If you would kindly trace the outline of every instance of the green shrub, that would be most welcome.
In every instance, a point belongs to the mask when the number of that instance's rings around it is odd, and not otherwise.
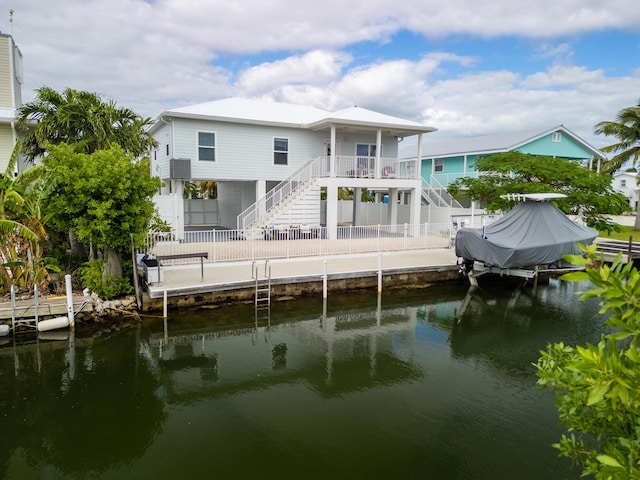
[[[93,260],[86,263],[77,271],[83,287],[88,288],[93,292],[97,294],[101,299],[106,300],[120,296],[129,294],[133,292],[133,288],[128,279],[123,277],[119,279],[110,277],[104,279],[104,262],[101,260]]]

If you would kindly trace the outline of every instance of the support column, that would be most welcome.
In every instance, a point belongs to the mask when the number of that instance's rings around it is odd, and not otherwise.
[[[353,215],[352,219],[353,219],[352,223],[355,227],[361,225],[361,209],[362,187],[355,187],[353,195]]]
[[[337,183],[330,181],[327,187],[327,206],[326,217],[327,239],[337,239],[337,235],[338,197],[338,188]]]
[[[336,151],[336,130],[335,125],[331,124],[331,129],[330,140],[331,144],[330,148],[331,148],[329,171],[329,177],[336,177],[336,167],[335,169],[336,157],[335,153]]]
[[[257,180],[255,186],[255,200],[258,212],[258,218],[262,217],[266,212],[266,204],[263,200],[266,195],[266,180]]]
[[[173,184],[174,206],[174,217],[173,228],[178,239],[183,240],[184,238],[184,181],[178,180],[172,180]]]
[[[382,176],[381,160],[382,140],[382,130],[377,128],[376,145],[375,170],[375,178],[381,178]]]
[[[419,188],[411,189],[409,201],[410,207],[409,223],[410,225],[409,236],[418,236],[420,227],[421,219],[421,187]]]
[[[388,205],[388,212],[387,225],[397,225],[398,197],[398,188],[390,188],[388,194],[389,198]]]
[[[422,178],[421,168],[422,164],[422,140],[423,134],[419,132],[418,137],[417,151],[416,170],[416,177],[414,177],[419,179]],[[429,181],[430,183],[430,178]]]

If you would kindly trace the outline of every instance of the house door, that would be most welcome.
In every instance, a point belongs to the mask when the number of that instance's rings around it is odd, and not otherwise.
[[[376,169],[375,161],[376,157],[376,144],[356,144],[357,171],[359,177],[373,177]]]

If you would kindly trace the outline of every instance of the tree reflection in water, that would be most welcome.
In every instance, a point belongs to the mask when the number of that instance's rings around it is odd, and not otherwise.
[[[394,292],[378,297],[370,292],[330,297],[327,304],[316,298],[273,305],[270,318],[258,320],[249,306],[177,313],[166,322],[151,318],[131,330],[50,342],[33,338],[0,346],[0,428],[7,451],[0,462],[1,477],[153,478],[247,478],[276,476],[290,478],[309,474],[311,464],[316,475],[349,478],[410,477],[495,479],[504,478],[556,478],[569,475],[569,469],[548,445],[558,437],[557,418],[551,398],[538,395],[532,364],[548,341],[584,341],[600,335],[601,327],[589,318],[598,308],[576,301],[575,285],[557,284],[540,288],[536,294],[488,285],[468,293],[465,284],[450,284],[417,291]]]

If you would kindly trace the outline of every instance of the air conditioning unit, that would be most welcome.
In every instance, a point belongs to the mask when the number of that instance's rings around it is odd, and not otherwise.
[[[170,161],[170,178],[180,180],[187,180],[191,178],[191,159],[179,159],[171,158]]]

